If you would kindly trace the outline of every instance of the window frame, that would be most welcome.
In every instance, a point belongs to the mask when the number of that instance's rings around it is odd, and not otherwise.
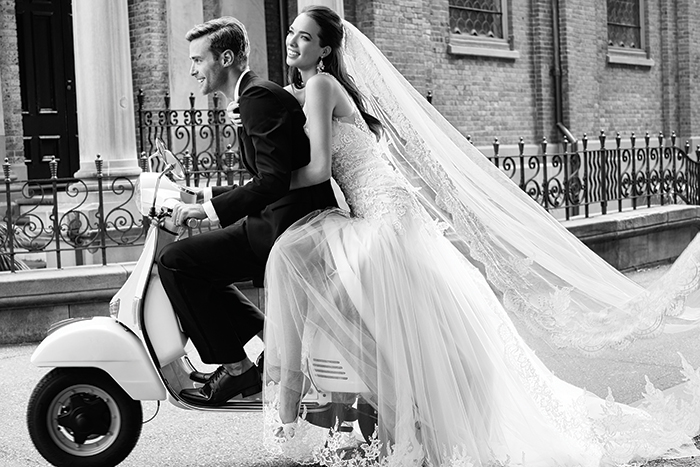
[[[606,0],[606,17],[607,47],[606,62],[611,65],[624,65],[651,68],[654,64],[654,60],[650,58],[649,36],[648,38],[649,30],[647,0],[637,0],[639,3],[639,13],[640,43],[638,48],[630,48],[622,46],[618,46],[610,43],[610,22],[607,16],[607,2],[612,0]]]
[[[521,56],[514,46],[514,38],[511,32],[512,19],[511,14],[512,9],[511,4],[512,0],[499,0],[501,5],[501,25],[503,33],[503,38],[495,38],[483,36],[475,36],[467,34],[457,34],[452,32],[452,28],[449,26],[450,20],[450,10],[452,6],[448,0],[448,26],[449,30],[447,48],[447,53],[453,55],[485,57],[515,60]]]

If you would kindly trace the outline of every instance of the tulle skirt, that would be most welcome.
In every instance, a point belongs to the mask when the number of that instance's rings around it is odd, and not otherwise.
[[[525,344],[482,274],[443,236],[436,225],[421,219],[403,219],[400,223],[354,218],[340,208],[313,213],[295,224],[275,243],[266,270],[265,378],[273,383],[266,389],[267,411],[276,411],[277,384],[296,392],[306,391],[309,376],[306,362],[312,337],[318,332],[325,333],[358,373],[370,391],[364,396],[378,411],[377,438],[395,465],[472,465],[577,466],[620,465],[633,459],[672,456],[693,451],[692,437],[698,432],[700,406],[694,401],[695,418],[678,425],[651,412],[605,400],[556,378]],[[305,444],[309,451],[324,449],[322,440],[315,444],[300,434],[296,444]]]

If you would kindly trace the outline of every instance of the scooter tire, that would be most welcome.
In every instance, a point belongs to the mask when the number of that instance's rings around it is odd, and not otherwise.
[[[47,373],[39,382],[30,396],[27,411],[27,423],[30,436],[39,453],[49,462],[56,466],[87,467],[112,467],[124,460],[132,451],[140,436],[142,425],[142,409],[139,401],[135,401],[104,371],[94,368],[56,368]]]

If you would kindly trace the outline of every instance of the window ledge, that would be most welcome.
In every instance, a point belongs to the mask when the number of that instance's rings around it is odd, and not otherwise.
[[[636,50],[613,47],[608,47],[607,63],[612,64],[645,67],[650,68],[654,66],[654,61],[648,57],[646,52],[642,50]]]
[[[486,57],[514,60],[519,59],[520,55],[518,51],[512,50],[510,45],[506,40],[500,39],[496,39],[480,36],[466,36],[451,34],[450,41],[447,46],[447,53],[455,55]]]

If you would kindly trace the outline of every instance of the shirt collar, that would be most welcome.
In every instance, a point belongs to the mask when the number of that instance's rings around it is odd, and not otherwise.
[[[250,70],[251,69],[247,69],[242,72],[237,81],[234,89],[233,102],[237,102],[240,96],[239,93],[242,79]]]

